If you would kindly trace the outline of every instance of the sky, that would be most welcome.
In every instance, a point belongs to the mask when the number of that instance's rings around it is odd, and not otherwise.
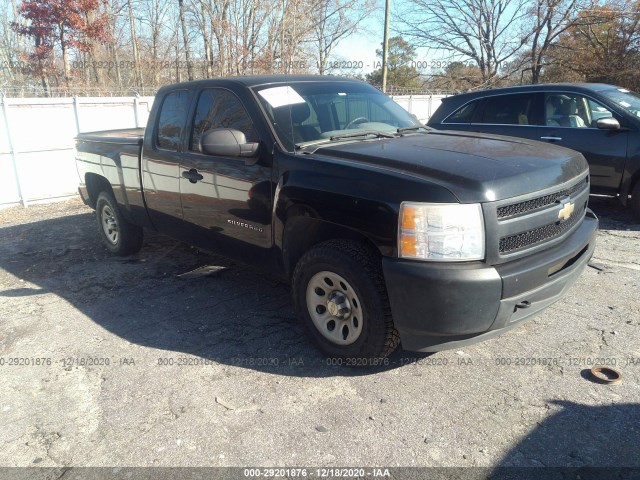
[[[339,43],[332,55],[332,60],[336,61],[341,69],[340,74],[367,74],[381,67],[378,62],[382,61],[376,55],[376,49],[381,49],[384,33],[384,0],[378,0],[378,5],[371,15],[366,17],[359,31]],[[436,49],[416,48],[416,61],[423,61],[426,66],[428,60],[444,59],[445,55]],[[397,2],[391,1],[390,37],[398,35],[394,28],[394,17],[393,12]],[[417,65],[422,73],[429,73],[429,68],[421,68]]]
[[[379,60],[376,54],[376,49],[380,48],[383,41],[384,27],[384,1],[378,0],[378,6],[371,15],[367,16],[363,22],[360,30],[356,33],[345,39],[334,49],[333,56],[336,61],[343,62],[347,62],[343,67],[349,67],[349,62],[357,63],[356,68],[343,68],[342,70],[345,74],[350,72],[366,74],[376,70],[375,62]],[[392,32],[389,36],[393,36]],[[361,64],[363,68],[359,68]]]
[[[374,63],[380,59],[376,56],[376,49],[380,48],[383,37],[383,29],[381,26],[379,34],[370,35],[357,33],[346,39],[341,43],[337,47],[334,51],[333,57],[340,62],[346,62],[345,68],[349,66],[349,62],[357,62],[359,67],[361,61],[363,66],[362,73],[369,73],[376,69]],[[371,39],[380,37],[380,42],[375,42]],[[354,69],[359,72],[360,68]]]

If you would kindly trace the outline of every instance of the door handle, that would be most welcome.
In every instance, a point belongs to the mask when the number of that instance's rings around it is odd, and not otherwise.
[[[561,141],[562,139],[561,137],[551,136],[543,136],[539,138],[543,140],[554,141]]]
[[[182,177],[189,180],[191,183],[195,183],[198,181],[203,179],[204,178],[201,174],[200,175],[196,169],[191,169],[188,171],[183,171],[182,173]]]

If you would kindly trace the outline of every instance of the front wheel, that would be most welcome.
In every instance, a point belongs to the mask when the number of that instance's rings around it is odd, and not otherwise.
[[[96,214],[100,235],[105,245],[110,252],[120,256],[124,256],[136,253],[142,248],[143,232],[142,228],[129,222],[123,218],[111,193],[103,191],[98,196],[96,203]]]
[[[293,276],[293,294],[296,310],[315,344],[330,357],[371,360],[384,358],[394,351],[399,342],[399,336],[394,327],[382,271],[379,254],[367,245],[347,240],[331,240],[315,247],[303,255],[296,266]]]

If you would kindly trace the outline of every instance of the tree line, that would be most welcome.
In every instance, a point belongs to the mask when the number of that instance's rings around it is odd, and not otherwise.
[[[166,83],[212,77],[272,73],[331,73],[359,75],[376,85],[382,84],[380,67],[367,75],[360,71],[341,69],[335,55],[336,46],[367,26],[366,18],[378,10],[373,0],[0,0],[7,14],[0,21],[0,42],[1,90],[26,89],[37,95],[63,94],[84,89],[87,93],[147,94]],[[459,91],[513,84],[558,81],[594,81],[612,83],[640,91],[640,0],[401,0],[394,4],[391,21],[395,36],[390,41],[387,83],[393,88],[414,91]],[[427,61],[416,52],[429,52]]]
[[[97,90],[145,91],[167,83],[208,77],[273,73],[302,73],[310,71],[324,73],[336,45],[358,29],[361,21],[373,8],[372,0],[24,0],[0,0],[9,14],[0,21],[0,54],[4,88],[29,86],[45,93],[82,88]]]
[[[410,0],[397,14],[398,30],[410,43],[409,54],[415,46],[439,49],[452,61],[428,82],[432,87],[456,90],[464,90],[503,85],[548,82],[600,82],[617,84],[635,90],[640,90],[640,0]]]

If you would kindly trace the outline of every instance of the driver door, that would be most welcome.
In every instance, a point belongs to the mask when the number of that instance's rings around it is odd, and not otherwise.
[[[251,120],[240,100],[233,92],[223,88],[209,88],[200,91],[180,165],[180,189],[183,218],[190,237],[195,245],[208,250],[217,251],[231,257],[236,257],[248,262],[258,262],[266,260],[271,246],[271,210],[272,202],[271,169],[266,158],[262,158],[252,165],[247,165],[246,158],[208,155],[200,150],[200,138],[205,131],[216,128],[233,128],[244,133],[248,142],[259,142]],[[265,157],[268,153],[262,147],[258,155]]]

